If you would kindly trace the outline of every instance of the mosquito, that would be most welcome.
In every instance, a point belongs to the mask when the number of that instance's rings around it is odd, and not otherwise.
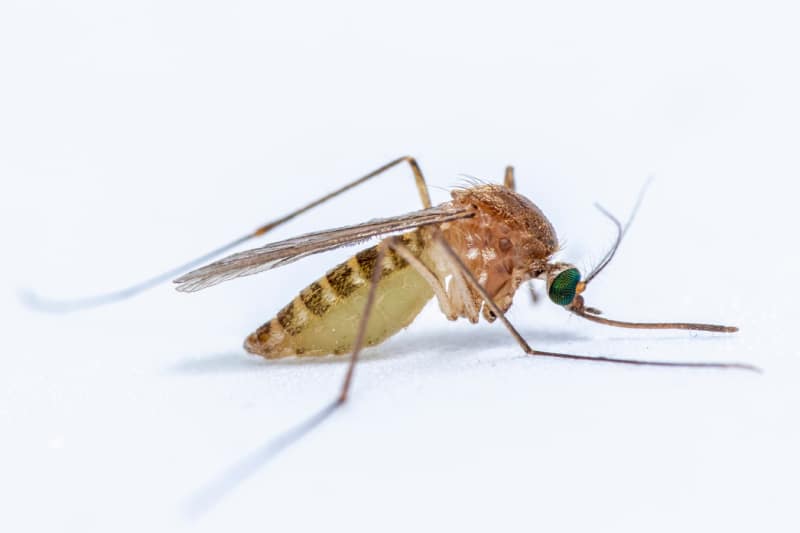
[[[272,443],[268,455],[272,455],[312,429],[347,401],[359,356],[365,347],[379,344],[409,325],[431,299],[436,298],[440,310],[450,321],[465,318],[472,323],[500,321],[527,355],[631,365],[749,370],[759,372],[758,366],[735,362],[686,362],[645,360],[551,352],[532,348],[506,316],[517,290],[528,281],[544,280],[549,299],[569,312],[587,320],[615,327],[643,329],[673,329],[728,333],[739,331],[735,326],[674,322],[642,323],[605,318],[600,310],[586,305],[583,296],[589,285],[611,262],[642,201],[641,193],[626,225],[601,206],[595,205],[616,227],[616,241],[597,266],[585,278],[574,265],[552,260],[560,246],[553,226],[536,204],[515,190],[514,168],[507,166],[502,184],[476,183],[451,191],[451,200],[434,207],[422,172],[414,157],[400,157],[326,195],[184,265],[124,289],[88,299],[65,302],[44,301],[30,294],[29,303],[49,311],[67,311],[121,301],[174,277],[178,292],[194,292],[223,282],[284,266],[308,256],[382,237],[376,245],[363,249],[306,287],[285,307],[245,339],[244,350],[269,359],[349,354],[349,361],[342,385],[333,401],[315,416]],[[410,166],[423,209],[415,212],[307,234],[237,253],[185,273],[244,243],[261,236],[304,213],[404,163]]]
[[[551,260],[560,247],[553,226],[540,209],[530,200],[516,191],[513,166],[506,167],[503,185],[478,183],[451,191],[452,200],[434,207],[421,168],[413,157],[406,156],[394,160],[316,200],[182,266],[122,290],[89,299],[59,303],[30,298],[40,309],[63,310],[91,307],[128,298],[177,275],[177,291],[194,292],[227,281],[284,266],[307,256],[382,237],[380,243],[357,253],[302,290],[298,296],[244,340],[246,351],[271,359],[293,356],[318,356],[350,353],[349,365],[336,403],[346,402],[358,358],[364,347],[377,345],[409,325],[433,297],[448,320],[466,319],[476,324],[481,316],[489,323],[499,319],[526,354],[530,355],[634,365],[759,370],[750,364],[733,363],[653,361],[550,352],[533,349],[505,316],[520,285],[533,280],[545,280],[549,300],[579,317],[610,326],[643,329],[676,329],[728,333],[739,331],[735,326],[672,322],[646,323],[615,320],[603,317],[599,309],[585,305],[583,293],[600,272],[611,262],[640,204],[641,195],[626,226],[601,206],[595,205],[617,228],[616,242],[600,262],[584,279],[575,265]],[[403,163],[410,166],[423,209],[411,213],[308,234],[240,252],[194,270],[184,272],[267,232]]]

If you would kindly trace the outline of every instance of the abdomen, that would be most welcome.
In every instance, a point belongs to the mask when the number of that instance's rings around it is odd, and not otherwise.
[[[372,247],[362,251],[336,267],[306,288],[271,320],[263,325],[247,338],[244,345],[247,351],[269,358],[278,358],[293,355],[321,355],[347,353],[352,350],[360,321],[362,316],[377,255],[377,247]],[[385,256],[384,264],[366,334],[366,345],[376,345],[410,324],[424,306],[434,296],[430,286],[415,270],[390,250]],[[400,236],[403,243],[417,258],[423,253],[423,244],[419,232],[415,231]]]

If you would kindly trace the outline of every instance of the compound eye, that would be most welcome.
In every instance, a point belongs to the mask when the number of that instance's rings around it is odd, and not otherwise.
[[[570,268],[557,275],[553,280],[549,288],[548,294],[551,300],[558,305],[565,306],[571,304],[575,297],[578,284],[581,277],[580,272],[574,268]]]

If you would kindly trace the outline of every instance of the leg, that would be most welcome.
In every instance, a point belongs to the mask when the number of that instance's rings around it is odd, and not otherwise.
[[[505,187],[514,191],[516,190],[515,185],[514,170],[513,166],[510,165],[506,167],[505,172],[504,183]]]
[[[420,168],[415,159],[409,156],[404,156],[390,162],[362,177],[357,179],[322,197],[274,221],[268,223],[260,227],[246,237],[249,238],[262,235],[278,226],[315,207],[349,190],[354,188],[404,162],[407,162],[410,166],[414,175],[419,195],[424,208],[431,208],[431,202],[428,188]]]
[[[365,301],[364,310],[361,317],[348,368],[340,393],[336,401],[336,405],[341,405],[346,401],[357,361],[366,339],[366,332],[370,316],[373,308],[378,285],[383,269],[383,264],[387,247],[392,247],[394,241],[399,240],[395,237],[378,244],[378,251],[370,282],[370,286],[366,302]]]
[[[447,295],[446,290],[443,284],[435,274],[424,264],[398,239],[393,239],[389,245],[397,254],[421,275],[430,286],[437,298],[440,308],[449,320],[456,320],[457,316]]]
[[[192,498],[187,509],[191,516],[200,516],[215,505],[232,490],[255,472],[257,468],[268,462],[284,450],[308,434],[325,421],[346,402],[358,357],[365,343],[366,329],[373,306],[387,248],[400,239],[396,237],[378,244],[378,253],[370,282],[370,288],[359,325],[358,333],[354,344],[345,378],[338,396],[334,400],[312,416],[303,422],[272,439],[262,446],[239,461]]]
[[[761,372],[758,368],[751,365],[739,363],[672,362],[660,361],[653,361],[567,354],[541,351],[531,348],[522,336],[510,322],[505,315],[446,241],[440,231],[435,232],[436,237],[449,258],[455,270],[463,275],[481,296],[485,303],[491,310],[500,319],[511,334],[527,354],[568,359],[636,365],[713,368],[726,369],[741,369]]]
[[[43,300],[33,293],[23,293],[24,300],[31,306],[44,311],[63,312],[94,307],[127,299],[155,286],[172,279],[196,267],[201,265],[241,244],[260,236],[323,203],[403,163],[408,163],[412,170],[421,202],[425,208],[432,207],[428,188],[420,168],[415,159],[409,155],[394,160],[373,171],[306,205],[259,227],[250,233],[178,267],[169,270],[153,277],[120,290],[88,298],[66,301],[53,301]]]
[[[531,303],[535,305],[539,303],[540,298],[532,282],[529,281],[527,284],[529,294],[531,301]]]

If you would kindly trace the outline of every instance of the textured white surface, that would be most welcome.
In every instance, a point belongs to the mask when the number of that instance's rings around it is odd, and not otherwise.
[[[0,528],[4,531],[209,531],[374,530],[701,531],[798,531],[800,363],[796,341],[798,129],[797,14],[792,2],[763,2],[748,9],[725,2],[579,2],[533,5],[407,2],[389,7],[370,2],[260,3],[135,2],[129,5],[81,2],[9,2],[0,7],[0,135],[3,347],[0,365]],[[609,329],[582,321],[544,301],[535,307],[520,293],[510,316],[535,347],[587,354],[713,361],[734,359],[761,365],[765,374],[638,368],[525,358],[500,325],[449,323],[430,306],[409,329],[364,355],[350,404],[308,437],[257,470],[194,522],[182,513],[188,500],[217,476],[330,401],[346,369],[340,360],[263,362],[242,353],[241,339],[344,254],[305,260],[288,268],[185,296],[165,286],[123,304],[62,316],[38,314],[18,305],[16,289],[31,285],[51,296],[81,296],[125,284],[181,262],[405,152],[417,156],[440,202],[461,173],[498,180],[506,163],[516,164],[519,189],[546,211],[566,244],[562,257],[589,268],[611,242],[613,228],[590,206],[596,200],[624,216],[647,175],[657,178],[617,259],[587,292],[587,302],[620,319],[718,321],[743,327],[733,336]],[[274,233],[275,238],[417,208],[408,170],[402,169]]]

